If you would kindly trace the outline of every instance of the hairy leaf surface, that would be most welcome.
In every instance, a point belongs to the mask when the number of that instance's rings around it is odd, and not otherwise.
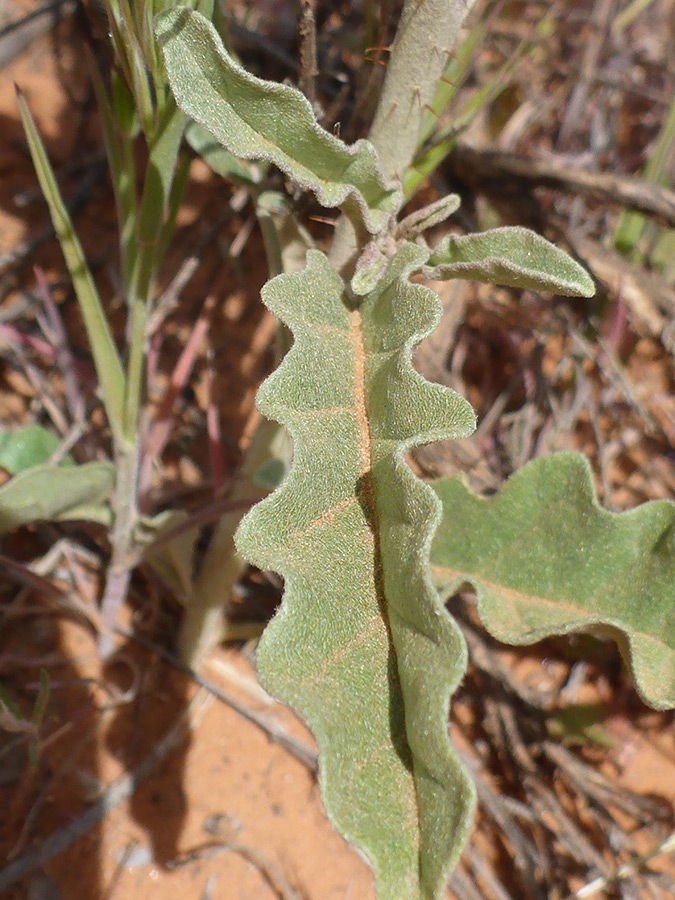
[[[497,228],[484,232],[460,236],[450,235],[445,237],[433,252],[423,270],[426,276],[434,279],[461,278],[514,287],[553,291],[570,296],[592,297],[595,292],[594,284],[586,271],[565,252],[531,230],[518,226]]]
[[[473,494],[460,477],[434,482],[433,487],[443,504],[443,518],[435,537],[431,557],[433,578],[446,595],[468,581],[477,590],[480,618],[493,636],[510,644],[529,644],[551,635],[587,630],[610,634],[630,661],[640,693],[649,704],[658,708],[675,707],[675,504],[669,501],[652,501],[618,514],[601,508],[596,497],[589,463],[576,453],[561,453],[531,462],[510,478],[497,496],[486,499]]]
[[[294,464],[282,486],[244,518],[236,539],[239,551],[257,565],[280,572],[287,582],[283,604],[262,638],[257,663],[265,687],[305,716],[319,744],[323,801],[334,825],[370,858],[381,900],[434,900],[442,895],[446,873],[459,855],[470,825],[474,791],[449,742],[447,728],[448,701],[465,669],[466,651],[460,631],[439,602],[429,576],[428,553],[440,511],[437,497],[410,471],[403,454],[421,442],[468,434],[475,424],[471,407],[451,390],[426,382],[410,365],[412,348],[437,325],[441,305],[432,291],[407,280],[427,252],[409,243],[393,258],[374,292],[355,310],[345,302],[344,285],[322,254],[311,250],[304,271],[275,278],[263,290],[264,303],[292,329],[295,343],[278,369],[261,387],[257,402],[262,412],[282,423],[293,434]]]
[[[399,188],[385,183],[373,145],[362,139],[350,147],[318,125],[310,103],[298,90],[289,86],[263,80],[248,73],[231,58],[213,25],[200,14],[186,8],[176,8],[158,18],[157,32],[171,88],[179,108],[204,127],[229,151],[241,158],[266,160],[275,164],[303,188],[314,191],[320,203],[327,207],[341,206],[347,201],[357,202],[369,231],[375,233],[381,229],[400,205],[401,195]]]

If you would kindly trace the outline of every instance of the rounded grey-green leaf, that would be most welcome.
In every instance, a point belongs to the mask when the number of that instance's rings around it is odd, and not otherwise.
[[[100,504],[110,496],[114,483],[114,468],[110,462],[92,462],[74,466],[37,465],[25,470],[13,477],[0,488],[0,533],[37,521],[49,521],[78,518],[100,520]]]

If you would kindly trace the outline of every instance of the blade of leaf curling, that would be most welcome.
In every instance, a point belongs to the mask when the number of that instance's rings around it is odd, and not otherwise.
[[[295,451],[293,467],[282,486],[244,518],[236,539],[239,551],[257,565],[282,573],[286,584],[284,602],[259,644],[258,667],[265,687],[301,713],[314,731],[320,751],[322,793],[328,815],[344,836],[365,852],[373,867],[380,900],[437,900],[470,828],[473,789],[450,744],[447,732],[448,701],[465,669],[466,651],[459,629],[439,603],[428,574],[428,547],[441,510],[432,491],[413,476],[403,457],[418,442],[470,433],[475,421],[469,404],[447,389],[425,382],[410,364],[411,348],[437,324],[441,304],[429,289],[408,283],[408,273],[420,264],[420,248],[408,244],[392,261],[377,289],[355,312],[344,303],[344,285],[322,254],[311,250],[303,272],[277,277],[262,290],[265,304],[291,328],[296,343],[258,393],[258,407],[292,432]]]
[[[375,150],[369,142],[362,140],[349,147],[319,126],[308,100],[296,88],[263,80],[249,74],[230,57],[213,25],[198,13],[185,8],[176,8],[157,18],[156,32],[162,51],[170,85],[177,103],[184,112],[208,130],[225,148],[239,157],[272,161],[304,189],[314,191],[320,203],[329,208],[352,202],[357,204],[370,232],[379,232],[400,205],[401,194],[398,186],[386,184],[380,171]]]
[[[436,534],[432,552],[432,570],[436,581],[446,594],[468,581],[477,591],[481,620],[493,636],[510,644],[530,644],[551,635],[583,630],[609,632],[628,656],[638,688],[645,701],[658,709],[675,707],[675,504],[669,501],[651,501],[626,512],[613,513],[599,506],[588,461],[578,453],[559,453],[531,462],[509,479],[498,495],[487,499],[475,495],[460,478],[437,481],[432,485],[443,503],[443,520]],[[464,528],[456,529],[456,521],[461,520]]]
[[[592,297],[595,292],[594,284],[585,270],[566,253],[542,237],[526,228],[515,226],[496,228],[485,232],[460,236],[450,235],[442,240],[423,269],[425,275],[432,279],[461,278],[514,287],[553,291],[570,296]]]

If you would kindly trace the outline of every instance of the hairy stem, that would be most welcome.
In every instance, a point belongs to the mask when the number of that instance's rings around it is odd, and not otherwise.
[[[423,126],[448,57],[456,42],[460,26],[471,8],[475,0],[406,0],[389,61],[384,86],[370,134],[370,139],[377,149],[381,166],[385,177],[402,179],[416,152]]]
[[[380,163],[385,179],[402,179],[417,150],[433,98],[449,54],[456,42],[460,26],[475,0],[406,0],[389,61],[383,89],[369,137],[377,150]],[[357,257],[369,238],[358,217],[343,213],[338,222],[329,252],[329,259],[334,268],[347,280],[351,277]]]
[[[119,610],[127,595],[132,569],[133,532],[138,516],[137,504],[139,452],[138,443],[118,448],[116,456],[116,483],[113,501],[114,523],[111,535],[112,554],[107,572],[101,607],[103,630],[99,638],[98,647],[100,656],[103,660],[110,656],[114,648],[113,630],[116,623]]]
[[[140,415],[144,391],[146,325],[151,306],[160,255],[158,251],[163,233],[163,225],[175,176],[177,157],[185,126],[185,117],[177,110],[173,101],[169,101],[150,141],[148,166],[145,173],[141,205],[135,230],[136,242],[128,285],[129,333],[129,350],[122,436],[115,441],[116,485],[113,505],[114,524],[111,536],[112,554],[106,577],[101,609],[104,629],[99,641],[99,652],[102,658],[108,657],[113,651],[113,631],[119,610],[126,597],[134,564],[134,531],[138,518],[139,473],[141,448]]]

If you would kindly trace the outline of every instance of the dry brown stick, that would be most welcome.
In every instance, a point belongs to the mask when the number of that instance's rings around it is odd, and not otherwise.
[[[487,859],[474,848],[470,843],[466,851],[466,855],[470,869],[473,873],[475,879],[478,881],[482,880],[497,900],[513,900],[513,899],[495,873],[491,867]]]
[[[588,99],[595,74],[601,67],[599,63],[602,51],[606,41],[613,4],[613,0],[597,0],[594,6],[590,25],[592,29],[591,35],[586,39],[579,76],[576,80],[566,109],[558,138],[557,145],[560,149],[566,148],[569,144],[583,110],[588,107]]]
[[[256,848],[240,842],[210,842],[204,845],[187,850],[178,857],[170,861],[167,867],[171,870],[214,855],[224,851],[228,851],[238,853],[254,866],[276,893],[280,900],[301,900],[300,896],[277,866]]]
[[[614,783],[598,770],[577,757],[562,745],[551,741],[546,741],[541,745],[545,755],[564,772],[571,783],[590,800],[602,806],[614,805],[639,821],[662,817],[663,805],[649,798],[640,796]]]
[[[460,869],[456,869],[451,875],[448,882],[449,886],[456,896],[458,900],[483,900],[481,893],[468,876]]]
[[[521,875],[531,898],[535,900],[545,900],[543,893],[539,887],[536,871],[544,862],[535,846],[514,820],[500,796],[481,775],[481,765],[473,750],[465,747],[461,749],[457,748],[458,755],[472,775],[475,781],[479,802],[485,813],[498,827],[511,846],[514,863]]]
[[[594,198],[619,204],[624,207],[661,219],[666,225],[675,226],[675,192],[651,183],[639,177],[587,170],[569,165],[554,156],[546,158],[532,158],[522,155],[472,146],[466,143],[459,142],[450,157],[451,163],[459,175],[470,184],[485,182],[514,180],[535,186],[539,185],[553,187],[573,193],[581,193]]]
[[[518,680],[509,666],[502,662],[498,655],[488,646],[486,638],[468,623],[463,616],[460,623],[465,638],[468,644],[473,664],[504,685],[524,702],[540,711],[546,707],[547,699],[542,693],[529,687]]]
[[[600,876],[568,896],[565,900],[584,900],[605,891],[611,886],[639,874],[646,864],[658,856],[675,852],[675,833],[673,833],[660,845],[648,853],[632,859],[618,868],[612,876]],[[672,889],[672,882],[670,888]]]
[[[570,855],[577,860],[595,868],[599,873],[606,875],[611,871],[601,854],[592,845],[588,839],[580,830],[578,826],[568,814],[553,793],[545,788],[543,784],[536,778],[525,776],[525,786],[529,802],[537,814],[540,822],[546,822],[547,816],[556,824],[556,838],[567,850]]]
[[[317,61],[317,51],[316,28],[313,0],[301,0],[301,7],[299,27],[300,45],[300,66],[299,87],[314,108],[316,104],[316,90],[315,79],[318,74]]]
[[[664,331],[668,321],[675,315],[675,292],[655,273],[645,271],[631,264],[614,251],[604,247],[597,241],[566,231],[565,237],[575,253],[588,268],[593,276],[599,281],[615,296],[621,295],[635,324],[644,326],[651,335],[664,337],[664,343],[670,339]]]
[[[46,34],[52,29],[59,19],[71,15],[75,12],[77,5],[73,0],[55,0],[33,10],[26,15],[3,26],[0,30],[0,70],[4,69],[18,56],[27,50],[34,41]]]

